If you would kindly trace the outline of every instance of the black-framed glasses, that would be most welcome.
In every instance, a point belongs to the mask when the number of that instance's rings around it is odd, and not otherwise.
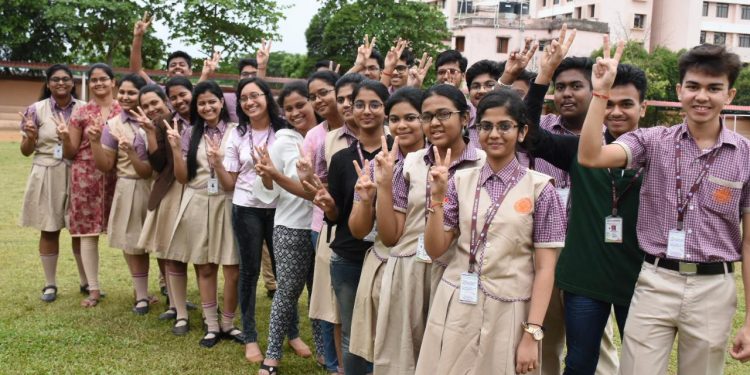
[[[53,77],[49,78],[49,81],[55,83],[68,83],[72,81],[72,80],[70,77],[66,76],[62,77]]]
[[[252,92],[247,95],[244,95],[240,96],[240,102],[245,102],[249,100],[256,100],[262,96],[264,96],[265,95],[261,92]]]
[[[435,114],[428,112],[423,112],[420,116],[421,121],[426,124],[432,122],[433,118],[437,118],[440,121],[445,121],[449,119],[453,114],[457,113],[461,113],[461,111],[438,110]]]
[[[481,121],[477,126],[480,132],[485,132],[490,133],[493,129],[497,130],[500,134],[506,134],[511,131],[511,129],[520,127],[521,126],[510,121],[502,121],[498,123],[494,124],[488,121]]]
[[[364,110],[366,106],[369,107],[370,111],[374,112],[379,110],[384,107],[382,102],[374,101],[367,103],[361,100],[358,100],[354,102],[354,109],[359,110]]]
[[[478,91],[482,88],[486,89],[487,91],[491,91],[497,86],[497,82],[495,81],[489,80],[482,83],[478,82],[471,83],[470,90],[474,91]]]
[[[335,91],[332,89],[323,88],[319,90],[318,89],[317,93],[311,93],[308,95],[308,99],[313,102],[317,100],[318,98],[322,98],[327,96],[331,93]]]

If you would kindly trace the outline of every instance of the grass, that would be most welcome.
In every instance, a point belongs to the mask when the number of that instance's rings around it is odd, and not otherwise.
[[[147,316],[139,317],[131,313],[132,289],[129,275],[120,251],[107,247],[105,237],[100,240],[100,279],[107,296],[97,307],[87,310],[79,307],[78,278],[75,264],[70,250],[70,237],[63,231],[58,269],[58,300],[50,304],[41,303],[39,297],[44,281],[37,250],[38,232],[17,226],[30,160],[20,155],[18,142],[0,142],[0,168],[3,196],[0,202],[0,296],[3,306],[0,310],[0,374],[168,374],[257,373],[258,366],[245,362],[243,346],[223,340],[213,349],[201,349],[197,344],[202,335],[200,311],[190,311],[191,331],[186,337],[175,337],[170,332],[171,324],[157,320],[157,316],[165,307],[157,304]],[[312,358],[304,359],[296,357],[286,344],[281,369],[286,374],[323,374]],[[262,349],[266,347],[270,301],[259,286],[256,317]],[[746,309],[741,280],[738,272],[738,311],[735,316],[731,340],[743,320]],[[750,374],[750,368],[732,359],[727,354],[725,374],[730,375]],[[309,319],[302,318],[300,328],[303,340],[313,348]],[[200,302],[193,274],[189,272],[189,301]],[[157,295],[156,262],[151,263],[151,291]],[[673,350],[669,368],[669,374],[676,374],[676,355]],[[303,293],[299,316],[306,317],[306,293]]]
[[[108,248],[105,237],[100,238],[100,282],[107,295],[97,307],[87,310],[78,306],[83,297],[78,291],[78,278],[67,232],[63,231],[58,269],[58,300],[47,305],[39,299],[44,280],[37,249],[38,231],[17,226],[30,160],[20,155],[18,142],[0,142],[0,169],[3,195],[0,204],[0,296],[3,306],[0,310],[0,374],[172,374],[257,373],[258,366],[249,364],[244,358],[244,346],[228,341],[222,341],[212,349],[199,348],[198,342],[202,336],[200,311],[190,311],[191,331],[187,336],[177,337],[170,334],[171,322],[158,321],[157,317],[164,309],[164,298],[145,316],[136,316],[130,311],[133,299],[130,277],[120,250]],[[325,374],[317,366],[313,358],[301,359],[286,344],[281,369],[286,374]],[[261,348],[266,348],[270,302],[259,285],[257,319]],[[306,292],[299,305],[301,337],[310,347],[314,348],[307,312]],[[193,271],[189,273],[188,300],[200,302]],[[150,283],[151,294],[158,294],[158,268],[152,260]],[[241,326],[238,313],[236,325]]]

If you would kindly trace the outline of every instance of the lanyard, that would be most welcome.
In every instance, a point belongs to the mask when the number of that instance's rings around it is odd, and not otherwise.
[[[628,183],[623,191],[618,195],[615,183],[615,179],[610,169],[608,169],[610,177],[611,182],[612,200],[612,216],[615,217],[618,215],[618,205],[620,200],[632,187],[638,179],[642,173],[643,168],[639,168],[636,173]]]
[[[253,130],[251,127],[249,130],[248,128],[248,132],[251,148],[251,152],[253,152],[255,147],[254,139],[253,134]],[[267,131],[265,140],[264,144],[264,148],[267,148],[268,146],[269,141],[271,133],[271,128],[270,125]]]
[[[681,164],[681,159],[682,149],[679,138],[675,140],[675,172],[677,201],[677,229],[682,230],[684,221],[685,211],[691,199],[698,190],[715,159],[718,153],[719,149],[718,147],[711,151],[703,165],[703,167],[692,186],[690,188],[685,199],[683,201],[682,187]]]
[[[489,208],[486,214],[485,221],[481,232],[477,233],[477,221],[480,195],[482,186],[481,179],[478,179],[473,205],[471,226],[470,249],[469,272],[473,274],[476,261],[476,254],[479,248],[485,244],[488,230],[490,225],[500,206],[507,194],[516,184],[520,174],[521,170],[520,166],[517,166],[510,180],[506,185],[505,189],[498,198]]]

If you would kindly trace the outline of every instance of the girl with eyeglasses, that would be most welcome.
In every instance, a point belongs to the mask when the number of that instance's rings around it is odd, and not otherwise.
[[[168,253],[181,263],[192,263],[196,265],[206,333],[198,344],[203,347],[211,348],[222,338],[242,340],[242,332],[233,327],[233,319],[237,304],[237,283],[239,275],[239,257],[235,244],[231,222],[231,209],[230,202],[235,183],[235,176],[225,169],[222,160],[228,151],[230,134],[237,124],[230,123],[221,88],[214,81],[204,81],[195,86],[191,106],[191,121],[193,125],[182,133],[172,125],[167,126],[168,140],[172,151],[175,179],[185,186],[174,228],[170,236]],[[220,324],[217,303],[217,277],[220,265],[224,274],[223,312]],[[176,321],[175,328],[188,325],[187,318]]]
[[[106,64],[99,63],[91,65],[87,72],[89,91],[92,97],[89,102],[76,108],[68,121],[60,117],[54,119],[62,146],[63,158],[72,159],[68,211],[70,236],[81,238],[81,257],[88,282],[89,296],[80,303],[84,307],[92,307],[97,305],[100,297],[98,240],[101,233],[106,233],[116,181],[115,173],[101,172],[96,168],[90,138],[96,138],[100,134],[106,121],[120,116],[122,109],[114,97],[115,80],[113,70]]]
[[[45,82],[42,95],[39,101],[31,105],[21,114],[22,118],[20,126],[22,132],[21,153],[25,156],[33,156],[32,166],[26,187],[20,221],[20,225],[37,229],[41,232],[39,242],[39,253],[45,278],[45,285],[42,291],[41,300],[47,302],[55,301],[57,294],[56,276],[59,251],[59,238],[61,229],[65,227],[65,212],[68,190],[70,167],[63,157],[61,141],[57,133],[54,118],[60,115],[66,122],[75,109],[86,104],[82,101],[77,99],[72,71],[65,65],[54,64],[45,71]],[[72,241],[73,252],[78,268],[80,288],[81,293],[87,293],[87,281],[80,254],[80,238],[74,237]]]
[[[116,172],[117,181],[107,229],[110,247],[121,249],[129,269],[135,291],[135,302],[132,311],[138,315],[146,315],[149,310],[148,285],[149,257],[143,248],[137,246],[147,208],[147,200],[150,193],[152,168],[148,162],[145,138],[145,133],[137,119],[130,111],[137,110],[139,89],[147,84],[144,79],[135,74],[128,74],[118,82],[117,100],[123,110],[120,115],[107,121],[102,129],[90,128],[88,135],[97,169],[105,173]]]
[[[425,232],[425,248],[431,258],[436,259],[448,255],[451,259],[435,292],[417,365],[416,374],[435,374],[540,373],[539,356],[544,328],[542,324],[552,292],[557,251],[564,243],[565,223],[565,209],[554,189],[550,177],[523,167],[516,158],[516,146],[526,135],[526,108],[520,97],[509,89],[487,94],[479,103],[477,114],[480,144],[488,157],[481,167],[458,171],[449,179],[450,152],[444,157],[438,156],[429,173],[431,185]]]

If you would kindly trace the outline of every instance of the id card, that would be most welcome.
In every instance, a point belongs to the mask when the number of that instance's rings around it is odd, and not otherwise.
[[[418,238],[418,241],[416,253],[416,260],[421,262],[428,263],[432,263],[432,260],[427,253],[424,244],[424,234],[420,234]]]
[[[461,274],[460,286],[459,301],[462,303],[475,305],[478,301],[478,275],[475,273],[465,272]]]
[[[378,233],[375,225],[373,225],[373,227],[371,231],[363,238],[363,241],[370,242],[375,242],[375,240],[377,236]]]
[[[59,144],[59,143],[55,145],[53,151],[53,157],[58,160],[62,160],[63,158],[63,149],[62,144]]]
[[[560,200],[563,204],[565,206],[567,206],[570,192],[570,188],[557,188],[556,191],[558,195]]]
[[[219,188],[218,179],[214,177],[208,179],[207,187],[207,191],[209,195],[213,195],[218,194],[219,190]]]
[[[621,217],[613,216],[609,216],[605,218],[605,237],[604,239],[605,243],[622,243],[623,239],[623,220]]]
[[[669,231],[668,240],[667,256],[670,258],[681,259],[685,258],[685,250],[686,232],[682,230],[673,229]]]

